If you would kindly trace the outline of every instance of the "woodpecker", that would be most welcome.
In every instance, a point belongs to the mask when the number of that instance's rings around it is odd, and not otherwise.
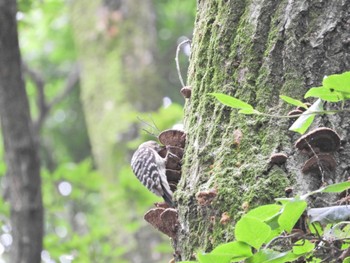
[[[131,166],[133,171],[136,176],[142,183],[145,186],[152,192],[157,195],[163,197],[164,201],[172,207],[175,207],[172,198],[172,192],[169,186],[166,175],[166,158],[162,158],[158,153],[161,147],[157,142],[153,141],[148,141],[141,144],[133,155],[131,161]]]

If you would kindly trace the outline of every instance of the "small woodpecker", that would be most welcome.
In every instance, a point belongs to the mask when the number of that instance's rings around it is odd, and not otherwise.
[[[168,181],[167,182],[165,163],[166,165],[166,158],[162,158],[157,152],[162,148],[157,142],[153,141],[148,141],[141,144],[133,155],[131,161],[131,166],[133,171],[136,176],[142,183],[145,186],[152,192],[157,195],[163,197],[164,201],[172,207],[175,207],[172,199],[172,192],[170,189]]]

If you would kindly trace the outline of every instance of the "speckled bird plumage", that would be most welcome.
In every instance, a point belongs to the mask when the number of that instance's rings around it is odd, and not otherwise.
[[[160,147],[158,143],[154,141],[147,141],[139,146],[137,150],[133,155],[131,162],[131,166],[133,171],[136,176],[142,183],[145,186],[156,195],[163,197],[166,202],[171,206],[173,206],[172,195],[166,176],[166,170],[165,166],[166,160],[158,154]]]

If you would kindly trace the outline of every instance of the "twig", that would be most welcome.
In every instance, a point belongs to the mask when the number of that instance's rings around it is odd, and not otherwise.
[[[278,236],[272,239],[265,247],[266,250],[270,245],[271,247],[271,244],[280,239],[285,239],[295,237],[301,235],[298,233],[294,233],[286,236]]]
[[[59,103],[65,98],[67,97],[69,93],[73,90],[79,79],[80,73],[80,69],[78,64],[75,64],[72,68],[67,78],[62,92],[55,97],[54,97],[52,101],[48,103],[48,107],[51,108],[55,105]]]
[[[321,173],[322,186],[325,182],[325,175],[324,170],[321,164],[320,160],[318,156],[312,147],[306,139],[305,141],[306,143],[311,150],[315,157],[317,162],[318,168]]]
[[[28,67],[28,65],[24,62],[22,62],[22,66],[23,70],[30,78],[34,83],[35,87],[36,86],[38,93],[37,101],[37,105],[39,109],[39,111],[46,111],[47,107],[44,91],[45,82],[43,77],[40,72],[34,70]]]
[[[178,44],[176,52],[176,58],[175,56],[176,66],[177,70],[179,79],[182,86],[183,87],[185,86],[181,73],[178,57],[179,57],[179,54],[181,46],[187,43],[189,43],[192,41],[188,39],[186,40],[185,40]]]
[[[139,117],[137,117],[138,120],[145,125],[151,128],[153,130],[151,131],[156,130],[159,132],[159,130],[155,124],[152,118],[151,119],[154,126],[153,126],[144,120]],[[141,129],[144,131],[148,134],[157,138],[158,137],[154,134],[156,133],[151,132],[144,128],[145,129]]]
[[[55,105],[62,101],[72,91],[79,79],[79,69],[78,64],[74,65],[68,76],[62,92],[58,95],[49,103],[46,101],[44,89],[46,84],[42,75],[38,72],[28,67],[28,65],[24,62],[22,62],[23,71],[27,74],[34,83],[37,89],[38,93],[37,101],[37,105],[39,113],[37,120],[33,121],[35,130],[38,134],[46,117],[51,109]]]

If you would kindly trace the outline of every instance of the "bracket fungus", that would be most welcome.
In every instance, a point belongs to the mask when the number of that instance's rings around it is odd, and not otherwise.
[[[337,165],[336,161],[332,155],[327,153],[321,153],[323,154],[319,154],[312,157],[304,163],[302,170],[303,173],[314,173],[319,174],[321,169],[328,171],[333,171],[335,170]]]
[[[180,92],[183,96],[185,98],[189,98],[191,97],[192,89],[190,86],[184,86],[180,91]]]
[[[299,110],[303,112],[307,110],[307,109],[301,106],[299,106],[295,109],[298,110]],[[312,106],[312,104],[307,102],[305,103],[304,103],[308,108]]]
[[[293,192],[293,188],[291,187],[286,187],[285,189],[285,193],[288,198]]]
[[[159,134],[158,138],[161,143],[166,146],[174,146],[182,148],[184,148],[186,139],[186,135],[183,131],[179,130],[171,129],[169,129],[164,131]]]
[[[333,130],[325,127],[321,127],[314,130],[304,135],[296,141],[295,146],[297,148],[301,151],[306,153],[309,155],[313,155],[313,152],[318,153],[330,153],[334,152],[338,150],[340,146],[340,138],[338,134]],[[313,149],[310,149],[310,145],[311,147]]]
[[[154,208],[149,210],[144,216],[144,219],[154,227],[161,232],[174,239],[176,238],[176,235],[178,223],[178,217],[177,212],[175,209],[169,208],[165,209],[160,207],[156,208]]]
[[[158,152],[161,157],[165,158],[168,153],[171,155],[174,155],[181,159],[182,159],[184,152],[183,148],[182,148],[175,146],[165,146]]]
[[[272,164],[281,165],[285,163],[287,159],[288,158],[286,154],[282,153],[275,153],[270,156],[269,163]]]
[[[181,170],[181,159],[178,157],[174,155],[170,154],[169,154],[167,158],[166,165],[166,169],[179,170]]]
[[[180,180],[181,176],[181,171],[178,170],[166,169],[166,176],[168,181],[173,181],[178,182]]]
[[[303,113],[303,111],[299,109],[295,109],[291,111],[286,115],[290,116],[299,115]],[[297,117],[298,116],[294,117],[297,118]]]

